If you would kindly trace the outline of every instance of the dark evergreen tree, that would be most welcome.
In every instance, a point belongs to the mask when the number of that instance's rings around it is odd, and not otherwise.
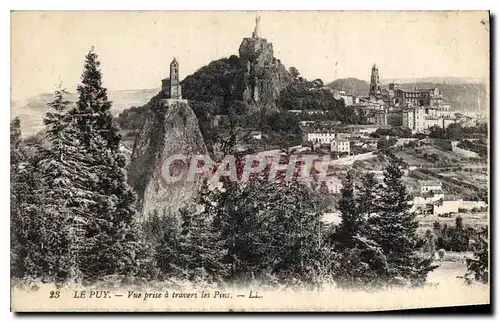
[[[487,284],[489,280],[489,249],[488,230],[484,228],[476,237],[474,243],[474,258],[467,258],[467,272],[464,277],[468,283],[478,282],[479,283]]]
[[[40,220],[39,230],[43,232],[38,244],[44,245],[40,252],[43,256],[37,265],[45,277],[60,282],[79,277],[78,247],[82,240],[83,234],[82,224],[86,222],[89,206],[92,202],[93,192],[86,190],[89,179],[89,169],[90,161],[84,149],[79,146],[71,117],[67,113],[67,109],[70,102],[64,99],[65,90],[61,89],[55,91],[54,100],[48,104],[51,109],[44,117],[44,122],[46,126],[46,140],[48,147],[41,149],[41,159],[39,163],[39,169],[41,182],[38,193],[41,197],[43,206],[38,216]]]
[[[179,258],[180,254],[179,247],[180,225],[180,217],[176,214],[165,213],[161,216],[155,211],[143,224],[145,236],[152,247],[154,251],[154,257],[161,277],[166,278],[174,276],[187,276],[179,265]]]
[[[465,228],[463,222],[463,220],[461,216],[457,216],[455,221],[455,225],[451,238],[451,244],[454,251],[458,251],[460,252],[467,251],[469,247],[469,239],[470,237],[468,232]]]
[[[10,155],[11,173],[16,173],[19,168],[19,164],[25,160],[24,152],[21,145],[22,141],[21,134],[20,121],[18,117],[10,122],[10,150],[11,154]]]
[[[110,112],[111,104],[107,96],[107,90],[102,85],[102,77],[98,57],[92,48],[86,57],[81,83],[77,89],[79,96],[76,108],[71,111],[71,115],[75,119],[80,144],[84,147],[88,156],[92,158],[91,171],[92,181],[88,190],[93,191],[95,204],[90,209],[91,217],[85,227],[85,239],[80,251],[81,261],[81,271],[89,278],[98,278],[108,275],[114,274],[130,276],[136,274],[139,267],[138,263],[144,254],[144,246],[139,239],[138,230],[134,218],[135,212],[134,207],[135,195],[127,183],[125,168],[125,158],[119,151],[119,145],[121,136]]]
[[[415,221],[415,214],[410,211],[411,207],[411,197],[402,181],[402,165],[401,160],[391,153],[387,153],[389,163],[384,172],[384,182],[381,189],[380,210],[376,216],[371,217],[369,222],[371,239],[375,241],[381,248],[386,257],[389,266],[388,277],[390,283],[398,283],[416,285],[423,283],[429,271],[435,268],[430,266],[432,259],[421,260],[416,253],[418,247],[416,231],[419,224]]]
[[[315,193],[305,186],[297,183],[277,182],[269,182],[266,178],[256,177],[245,184],[227,184],[224,191],[217,194],[214,199],[217,206],[210,208],[215,214],[214,227],[218,230],[225,244],[227,251],[226,261],[230,265],[230,278],[242,281],[250,281],[254,278],[264,281],[275,279],[286,281],[297,280],[304,282],[312,282],[319,262],[321,250],[321,214],[318,210],[318,200]]]
[[[380,186],[375,177],[373,173],[366,173],[362,178],[360,183],[358,187],[359,192],[357,197],[358,203],[359,212],[363,215],[364,218],[368,219],[372,214],[376,214],[379,210],[379,201],[380,197],[379,194]]]
[[[219,238],[219,235],[213,232],[212,225],[212,219],[207,212],[201,212],[194,209],[189,209],[185,208],[180,210],[181,220],[181,230],[178,239],[178,248],[179,255],[175,264],[181,269],[185,276],[192,280],[201,279],[213,282],[222,280],[227,274],[227,266],[223,261],[225,250],[223,247],[223,240]]]
[[[338,203],[338,208],[341,215],[341,222],[336,234],[336,240],[341,248],[352,246],[354,241],[353,238],[358,235],[365,223],[364,219],[360,213],[355,194],[354,174],[350,171],[342,182],[341,197]]]
[[[11,237],[12,246],[11,249],[11,268],[13,277],[26,278],[45,278],[47,274],[46,264],[47,262],[43,257],[46,244],[44,244],[44,237],[48,235],[46,232],[46,225],[41,215],[44,210],[41,197],[39,193],[40,181],[37,173],[39,157],[29,157],[25,146],[21,138],[20,123],[17,117],[11,124]],[[37,156],[39,148],[36,144],[33,148],[35,151],[34,155]]]
[[[363,195],[359,195],[355,190],[354,177],[352,172],[348,172],[347,176],[343,181],[341,192],[341,198],[339,202],[339,210],[341,214],[341,222],[335,235],[336,245],[339,255],[337,266],[334,273],[334,278],[339,286],[347,288],[368,287],[374,287],[379,286],[385,280],[387,272],[387,263],[386,258],[378,244],[374,241],[366,237],[367,225],[367,216],[378,209],[374,206],[377,199],[376,194],[371,194],[375,189],[376,185],[374,185],[375,179],[371,176],[365,177],[363,181],[368,183],[369,186],[363,188]]]
[[[11,191],[10,196],[11,218],[11,277],[23,277],[26,272],[25,262],[28,255],[27,245],[28,241],[30,214],[25,210],[29,206],[30,196],[33,196],[32,191],[33,185],[25,179],[29,179],[26,172],[26,156],[22,147],[21,131],[19,118],[15,118],[10,124],[10,173]]]

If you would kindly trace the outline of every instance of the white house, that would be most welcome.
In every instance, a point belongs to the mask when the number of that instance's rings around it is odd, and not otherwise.
[[[422,193],[433,192],[442,192],[442,184],[440,181],[436,180],[421,180],[423,181],[419,181],[420,188],[420,192]]]
[[[331,141],[331,146],[330,144],[331,150],[332,152],[343,153],[351,154],[350,153],[350,144],[349,140],[343,139],[335,139]]]

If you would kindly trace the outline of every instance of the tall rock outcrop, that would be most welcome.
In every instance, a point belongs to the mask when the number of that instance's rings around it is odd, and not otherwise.
[[[164,160],[170,156],[177,154],[190,155],[208,153],[198,125],[198,121],[187,100],[177,99],[163,99],[161,94],[150,101],[148,110],[143,127],[136,138],[129,166],[129,181],[136,191],[138,198],[137,206],[142,220],[154,213],[161,215],[177,212],[179,208],[190,202],[196,194],[200,186],[199,182],[189,182],[182,180],[174,183],[166,181],[164,175]],[[186,164],[182,170],[187,173]]]
[[[289,85],[291,81],[291,76],[284,65],[280,61],[274,57],[273,45],[264,38],[261,38],[259,34],[259,24],[260,20],[258,16],[256,22],[256,26],[251,38],[244,38],[239,48],[239,54],[240,62],[243,67],[242,100],[246,102],[248,105],[259,109],[263,107],[272,108],[276,108],[276,102],[281,91]]]

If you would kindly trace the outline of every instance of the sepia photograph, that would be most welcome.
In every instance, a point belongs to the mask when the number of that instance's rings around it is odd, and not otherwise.
[[[366,312],[469,307],[484,312],[491,311],[490,284],[490,11],[255,11],[10,11],[10,282],[11,312]]]

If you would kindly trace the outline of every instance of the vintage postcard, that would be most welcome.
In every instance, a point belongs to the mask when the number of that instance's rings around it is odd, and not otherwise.
[[[55,311],[378,311],[490,304],[489,240],[490,144],[490,17],[487,11],[130,11],[13,11],[11,15],[10,232],[11,310],[16,312]]]

